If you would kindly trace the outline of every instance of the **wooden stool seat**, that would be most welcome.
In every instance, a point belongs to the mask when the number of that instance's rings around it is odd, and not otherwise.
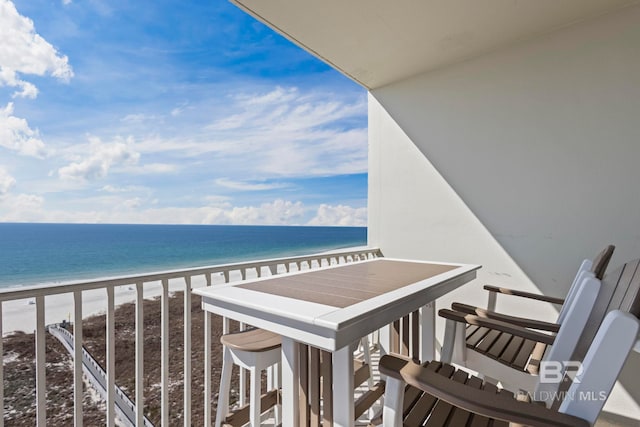
[[[223,345],[231,349],[252,352],[262,352],[271,350],[281,346],[281,336],[272,332],[257,328],[255,328],[239,332],[223,335],[220,340]]]
[[[273,407],[276,424],[280,423],[278,400],[279,376],[277,367],[280,361],[281,347],[281,339],[279,335],[257,328],[253,328],[233,333],[223,335],[220,340],[223,345],[223,360],[216,418],[215,427],[220,427],[224,425],[245,425],[248,421],[251,427],[259,427],[262,413]],[[250,394],[249,405],[244,405],[231,413],[229,409],[229,399],[232,368],[234,364],[250,371]],[[270,368],[273,367],[273,372],[267,382],[268,391],[264,396],[261,392],[261,372]]]

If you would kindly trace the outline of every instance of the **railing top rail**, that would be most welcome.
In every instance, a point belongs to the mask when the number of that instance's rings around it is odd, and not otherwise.
[[[110,277],[86,281],[71,281],[58,284],[47,284],[9,288],[0,290],[0,301],[6,301],[67,293],[127,285],[203,275],[207,274],[280,264],[310,261],[311,260],[343,256],[370,254],[381,255],[381,249],[374,247],[357,248],[323,252],[308,255],[258,260],[205,266],[193,268],[178,269],[125,276]]]

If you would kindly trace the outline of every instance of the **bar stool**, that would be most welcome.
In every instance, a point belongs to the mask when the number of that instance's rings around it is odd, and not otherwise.
[[[232,367],[235,364],[250,371],[250,426],[259,426],[261,414],[261,371],[280,363],[281,353],[281,339],[280,335],[258,328],[253,328],[244,331],[223,335],[220,340],[223,345],[223,362],[218,401],[215,427],[220,427],[228,414]],[[278,370],[272,375],[275,389],[279,389]],[[279,413],[276,406],[275,417],[276,425],[279,424]]]
[[[277,366],[281,358],[281,339],[280,335],[258,328],[253,328],[242,331],[223,335],[220,340],[223,345],[223,362],[218,401],[215,427],[221,427],[229,412],[229,396],[233,363],[250,371],[250,426],[259,426],[262,413],[261,406],[261,372],[272,366]],[[368,370],[367,380],[369,389],[373,389],[373,381],[368,337],[363,337],[360,342],[363,350],[363,354]],[[273,384],[268,384],[277,390],[279,386],[278,372],[277,368],[271,377]],[[274,416],[276,426],[280,422],[278,409],[276,404]]]

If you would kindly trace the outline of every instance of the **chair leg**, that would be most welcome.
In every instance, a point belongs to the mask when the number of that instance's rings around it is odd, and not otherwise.
[[[405,384],[400,380],[393,378],[389,378],[386,385],[384,399],[383,422],[383,427],[394,427],[403,425],[403,414],[402,407],[403,409]]]
[[[451,319],[447,319],[445,325],[445,331],[442,345],[441,352],[440,360],[445,363],[450,363],[452,362],[454,347],[457,343],[455,342],[457,326],[457,322]]]
[[[223,361],[219,392],[217,409],[216,414],[215,427],[221,427],[222,423],[228,412],[229,408],[229,396],[231,381],[231,376],[233,365],[233,360],[229,349],[225,347],[223,351]]]
[[[255,367],[250,367],[250,425],[253,427],[260,427],[261,409],[261,399],[260,401],[261,393],[261,370]]]

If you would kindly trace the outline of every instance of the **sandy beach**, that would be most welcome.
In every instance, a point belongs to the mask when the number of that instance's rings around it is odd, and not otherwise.
[[[17,331],[32,333],[36,327],[36,307],[34,298],[2,302],[3,321],[2,326],[3,335]],[[58,323],[64,320],[73,322],[73,293],[45,296],[45,324]],[[83,291],[83,318],[106,312],[106,290],[102,289]],[[134,283],[115,287],[114,297],[116,306],[129,302],[135,301],[136,293]],[[144,283],[144,299],[152,299],[160,296],[162,292],[161,281]],[[169,292],[184,291],[186,286],[183,278],[169,280]],[[204,275],[191,277],[191,288],[203,287],[207,285]],[[224,278],[221,272],[212,276],[212,285],[224,283]],[[230,282],[242,280],[240,271],[230,271]],[[256,269],[247,269],[247,280],[257,277]],[[366,245],[348,249],[355,251],[367,249]],[[285,272],[284,264],[278,266],[278,273]],[[327,254],[337,251],[333,250],[320,253]],[[269,274],[267,269],[263,269],[263,274]]]
[[[36,307],[34,298],[2,302],[2,327],[3,335],[17,331],[32,333],[36,327]],[[64,321],[74,321],[73,293],[45,296],[45,324],[58,323]],[[83,291],[83,318],[106,312],[106,290],[102,289]],[[135,285],[123,285],[115,288],[114,297],[116,306],[129,302],[135,301],[136,295]],[[144,284],[144,299],[152,299],[160,296],[162,292],[161,282],[149,282]],[[183,279],[169,280],[169,292],[185,291],[185,283]],[[193,276],[192,281],[192,288],[207,286],[204,276]],[[214,276],[213,284],[224,282],[222,276]],[[232,272],[231,280],[240,280],[239,272]]]

